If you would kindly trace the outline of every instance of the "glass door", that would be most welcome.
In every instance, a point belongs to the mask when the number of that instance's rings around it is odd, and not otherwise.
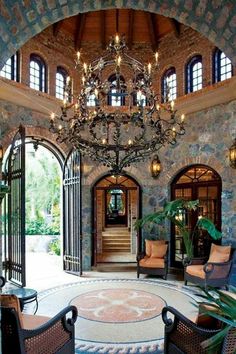
[[[221,227],[221,180],[219,175],[209,167],[201,165],[194,165],[196,166],[189,167],[183,171],[174,180],[171,187],[171,196],[172,200],[178,199],[193,200],[199,199],[199,208],[195,211],[190,211],[184,210],[180,212],[178,217],[182,220],[184,220],[189,230],[193,231],[195,225],[199,217],[206,217],[212,220],[219,230]],[[178,267],[182,265],[182,261],[186,255],[182,237],[174,225],[171,225],[171,265]],[[210,247],[212,240],[204,230],[198,230],[194,239],[194,255],[199,257],[206,256],[209,254]]]

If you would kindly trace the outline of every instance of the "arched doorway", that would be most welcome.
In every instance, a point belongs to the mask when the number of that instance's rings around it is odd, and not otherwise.
[[[26,284],[31,284],[39,280],[44,279],[50,276],[54,276],[63,269],[62,262],[62,227],[61,223],[62,217],[61,209],[62,201],[62,171],[63,157],[56,147],[48,141],[31,137],[26,137],[25,144],[25,226]],[[37,264],[41,264],[40,271]]]
[[[212,220],[219,230],[221,229],[221,197],[222,183],[221,178],[217,172],[208,166],[197,164],[195,165],[189,166],[182,170],[173,180],[171,186],[171,199],[199,200],[198,210],[189,212],[183,210],[181,216],[186,222],[190,230],[194,230],[193,229],[198,217],[203,216]],[[185,256],[185,252],[182,237],[178,233],[174,225],[171,225],[171,266],[180,266]],[[200,231],[194,241],[194,251],[197,256],[206,256],[209,252],[211,240],[206,232]]]
[[[140,198],[141,190],[139,185],[136,180],[128,176],[115,176],[107,175],[99,180],[93,187],[93,235],[93,265],[97,265],[97,263],[117,262],[121,263],[132,262],[136,262],[136,255],[140,247],[140,241],[139,236],[134,227],[135,222],[140,216]]]

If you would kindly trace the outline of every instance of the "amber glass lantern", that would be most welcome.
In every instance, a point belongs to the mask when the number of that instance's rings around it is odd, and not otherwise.
[[[156,155],[153,159],[151,163],[150,170],[151,170],[151,174],[153,178],[157,178],[159,175],[161,171],[161,163],[159,157]]]
[[[236,169],[236,137],[233,144],[229,149],[229,158],[230,166],[235,169]]]

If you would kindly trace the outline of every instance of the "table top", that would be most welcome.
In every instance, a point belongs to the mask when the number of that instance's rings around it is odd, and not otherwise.
[[[28,300],[32,299],[37,296],[37,291],[33,289],[27,288],[19,288],[15,289],[11,289],[3,292],[6,294],[15,295],[20,299],[24,300]]]

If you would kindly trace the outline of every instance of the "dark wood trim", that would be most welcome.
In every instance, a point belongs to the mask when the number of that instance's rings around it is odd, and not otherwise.
[[[132,49],[133,41],[134,22],[134,11],[135,10],[131,9],[129,11],[129,20],[128,24],[129,22],[128,35],[128,48],[131,50]]]
[[[157,34],[156,23],[156,15],[153,13],[147,13],[148,24],[150,36],[151,43],[152,49],[155,53],[156,52],[159,46],[158,33]]]
[[[180,34],[180,23],[178,21],[173,18],[169,18],[169,21],[176,37],[177,38],[179,38]]]
[[[106,11],[104,10],[102,11],[100,11],[100,18],[101,34],[101,41],[102,49],[105,50],[106,48],[106,39],[105,41],[106,35]]]
[[[58,34],[62,26],[63,22],[63,20],[59,21],[53,24],[53,36],[56,37],[57,37]]]
[[[81,46],[82,38],[85,25],[86,15],[86,13],[80,13],[77,15],[76,22],[76,30],[74,39],[75,43],[75,49],[76,51],[80,50]]]

